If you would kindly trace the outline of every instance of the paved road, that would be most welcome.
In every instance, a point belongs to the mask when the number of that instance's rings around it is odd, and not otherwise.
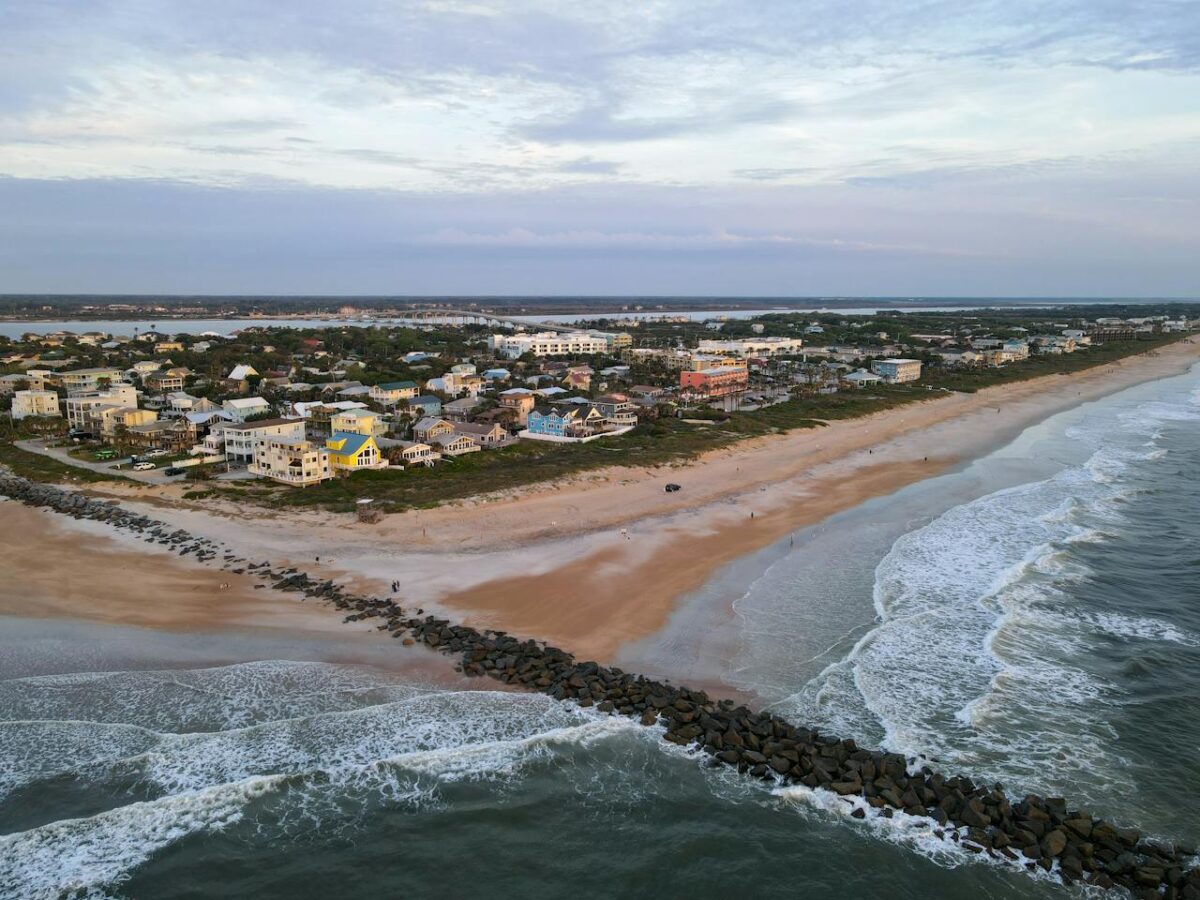
[[[166,467],[153,470],[135,471],[131,468],[129,458],[100,462],[83,460],[70,456],[67,447],[47,447],[39,440],[25,440],[15,442],[19,448],[50,457],[65,464],[103,474],[118,474],[129,479],[151,484],[163,484],[179,480],[177,477],[169,477],[164,474]]]

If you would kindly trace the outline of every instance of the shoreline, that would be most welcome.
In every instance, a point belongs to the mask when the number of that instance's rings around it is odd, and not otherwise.
[[[704,691],[578,659],[574,654],[540,641],[455,624],[443,618],[411,614],[394,601],[354,594],[295,568],[277,570],[268,563],[252,563],[213,542],[77,493],[6,475],[3,489],[25,504],[52,509],[61,514],[98,521],[211,558],[221,552],[227,564],[244,565],[275,586],[352,613],[345,621],[381,620],[380,628],[408,645],[421,644],[443,656],[461,660],[456,668],[468,677],[483,677],[608,716],[619,716],[659,730],[660,739],[708,756],[707,766],[723,766],[797,797],[815,794],[852,805],[845,813],[856,819],[892,818],[898,811],[927,823],[935,837],[990,856],[1015,870],[1041,868],[1068,885],[1081,880],[1100,888],[1150,886],[1150,893],[1200,882],[1193,847],[1168,840],[1144,840],[1141,829],[1124,828],[1060,798],[1027,792],[1020,801],[997,782],[991,788],[957,772],[938,772],[901,753],[860,747],[854,738],[840,738],[728,699],[715,699]]]
[[[1200,344],[1186,341],[1069,376],[1048,376],[968,394],[950,395],[821,428],[745,442],[679,466],[594,472],[520,497],[493,498],[392,515],[375,527],[310,511],[278,513],[224,504],[207,510],[122,486],[87,491],[229,546],[251,559],[267,559],[337,579],[356,590],[390,597],[390,581],[401,583],[395,598],[476,627],[494,628],[550,641],[585,658],[612,659],[625,645],[661,631],[679,601],[731,562],[769,546],[794,531],[980,456],[1025,428],[1060,411],[1137,384],[1182,373],[1200,358]],[[117,602],[75,611],[97,620],[131,614]],[[182,609],[161,616],[186,629],[192,612]],[[669,495],[661,491],[665,481],[681,482],[685,490]],[[246,613],[245,627],[257,626],[256,613]],[[23,559],[10,557],[9,566],[22,567]],[[129,540],[113,539],[133,553]]]

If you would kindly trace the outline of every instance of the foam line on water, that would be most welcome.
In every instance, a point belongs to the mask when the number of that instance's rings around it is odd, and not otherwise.
[[[223,785],[198,792],[131,804],[84,819],[62,820],[24,832],[0,836],[0,896],[36,900],[58,900],[64,896],[91,895],[118,888],[132,870],[160,850],[192,834],[226,828],[240,820],[246,804],[280,787],[283,778],[257,778],[237,785]]]

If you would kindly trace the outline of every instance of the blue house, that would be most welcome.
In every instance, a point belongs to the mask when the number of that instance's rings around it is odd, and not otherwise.
[[[531,411],[528,416],[527,428],[530,433],[563,437],[567,435],[569,424],[578,416],[574,409],[560,411],[549,407],[540,407]]]
[[[425,417],[435,417],[441,414],[442,408],[442,403],[439,397],[429,395],[413,397],[408,400],[409,407],[415,411],[419,412]]]

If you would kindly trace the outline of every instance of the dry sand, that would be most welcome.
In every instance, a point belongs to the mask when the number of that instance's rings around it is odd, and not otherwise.
[[[1200,358],[1200,341],[1184,343],[1069,376],[1052,376],[968,394],[932,394],[930,400],[872,416],[740,444],[680,466],[611,468],[531,490],[391,516],[375,527],[356,523],[350,516],[311,512],[266,513],[254,507],[203,507],[180,501],[173,491],[120,486],[102,492],[152,516],[226,544],[249,558],[299,566],[312,573],[346,579],[364,590],[387,593],[392,579],[401,582],[400,598],[469,622],[543,638],[589,658],[609,659],[623,642],[653,633],[664,624],[679,596],[703,584],[718,566],[772,543],[789,532],[990,451],[1021,430],[1060,411],[1138,383],[1182,373]],[[251,628],[286,612],[236,586],[226,598],[184,584],[176,586],[182,598],[166,612],[149,613],[113,592],[111,611],[97,616],[176,617],[177,622],[203,621],[210,605]],[[61,589],[63,575],[33,579],[41,597]],[[80,570],[78,549],[63,553],[54,565]],[[130,567],[132,561],[96,559],[94,568]],[[5,566],[27,566],[24,555],[8,553]],[[673,480],[684,488],[666,495],[662,487]],[[311,610],[337,625],[337,615]]]

